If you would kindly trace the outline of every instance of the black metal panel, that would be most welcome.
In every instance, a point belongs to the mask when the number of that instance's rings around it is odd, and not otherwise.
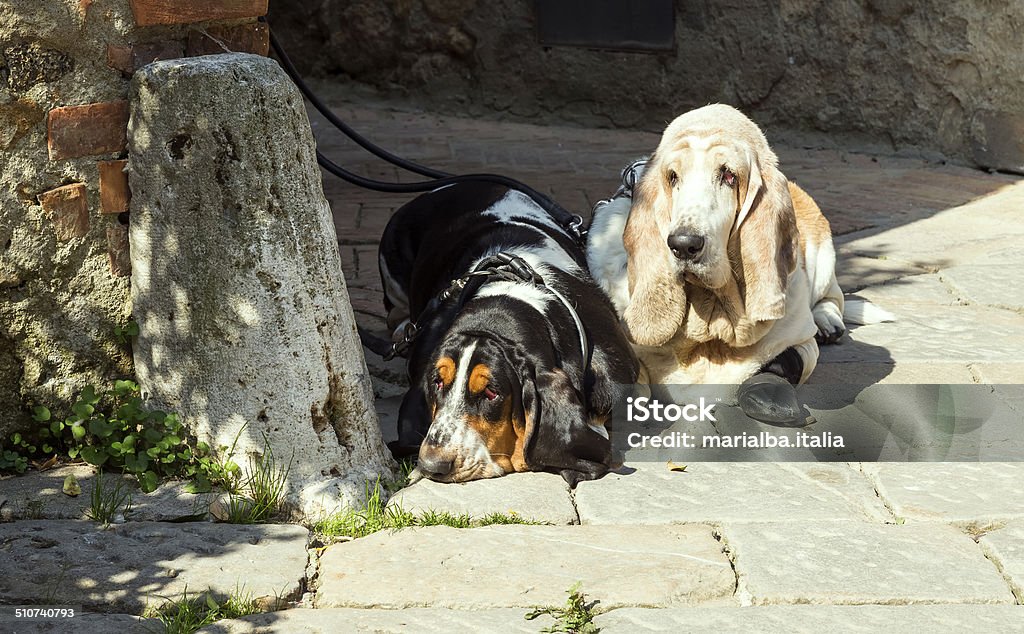
[[[536,12],[539,40],[545,46],[562,45],[623,50],[662,51],[673,50],[675,45],[674,0],[536,0]]]

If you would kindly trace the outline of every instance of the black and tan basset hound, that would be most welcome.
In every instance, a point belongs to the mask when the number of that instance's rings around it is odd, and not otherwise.
[[[609,468],[611,449],[606,424],[620,391],[635,382],[639,365],[620,327],[614,307],[586,271],[585,255],[577,239],[529,195],[506,186],[481,182],[463,182],[422,195],[396,211],[381,239],[379,261],[389,325],[406,347],[410,387],[402,402],[399,418],[399,446],[419,446],[417,474],[441,482],[458,482],[525,471],[554,471],[570,482],[601,477]]]

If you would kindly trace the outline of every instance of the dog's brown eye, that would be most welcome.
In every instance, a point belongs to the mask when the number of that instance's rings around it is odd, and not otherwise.
[[[498,393],[489,387],[486,387],[483,392],[485,397],[488,401],[494,401],[498,397]]]
[[[667,176],[670,186],[674,187],[678,181],[678,176],[674,170],[669,170]]]
[[[736,178],[734,172],[723,166],[721,169],[721,179],[723,183],[730,187],[734,186]]]

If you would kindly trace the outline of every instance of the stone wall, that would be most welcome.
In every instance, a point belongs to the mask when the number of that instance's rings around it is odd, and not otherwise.
[[[269,18],[304,71],[369,84],[388,93],[456,113],[492,114],[534,121],[566,121],[657,130],[680,111],[720,100],[743,108],[774,135],[800,136],[818,143],[833,141],[873,144],[884,150],[912,150],[994,168],[1024,171],[1024,47],[1020,46],[1024,15],[1018,2],[982,0],[930,3],[907,0],[676,0],[676,50],[668,53],[625,53],[538,45],[534,20],[534,0],[383,0],[379,2],[352,2],[345,0],[300,0],[273,5]]]
[[[129,344],[115,335],[115,327],[126,325],[131,317],[128,299],[130,267],[127,233],[129,192],[125,172],[128,80],[134,70],[154,60],[235,50],[267,54],[267,28],[254,20],[266,12],[267,0],[185,0],[173,3],[149,0],[0,0],[0,444],[11,431],[28,423],[28,404],[62,405],[86,383],[101,384],[133,374]]]

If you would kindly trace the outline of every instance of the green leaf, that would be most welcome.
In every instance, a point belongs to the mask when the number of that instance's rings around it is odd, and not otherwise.
[[[72,411],[79,419],[84,420],[89,418],[95,410],[93,406],[83,401],[78,401],[72,407]]]
[[[149,456],[144,452],[141,451],[135,454],[129,454],[125,456],[125,468],[133,473],[142,473],[149,467]]]
[[[187,491],[194,494],[206,493],[212,491],[212,484],[209,479],[204,476],[197,475],[194,480],[194,481],[185,486]]]
[[[82,390],[79,401],[91,405],[97,404],[100,398],[96,393],[95,389],[92,385],[88,385]]]
[[[102,419],[93,419],[89,424],[89,431],[96,436],[102,438],[106,438],[111,436],[114,430],[112,426]]]
[[[123,438],[121,445],[127,450],[135,450],[136,441],[137,437],[133,434],[129,434]]]
[[[46,422],[50,420],[51,416],[50,410],[44,406],[35,406],[33,409],[33,417],[35,421],[42,422]]]
[[[72,459],[73,459],[77,458],[80,452],[81,447],[73,447],[68,450],[68,456]]]
[[[21,434],[16,432],[11,437],[12,443],[15,445],[20,445],[22,442],[22,436]]]
[[[106,463],[109,458],[108,454],[100,448],[89,445],[81,448],[81,455],[84,460],[90,464],[97,466],[100,466]]]
[[[150,444],[155,444],[159,442],[163,437],[161,433],[155,430],[151,429],[145,429],[143,432],[143,437],[146,442]]]
[[[141,490],[145,493],[150,493],[156,490],[159,485],[159,479],[156,473],[152,471],[146,471],[138,476]]]
[[[47,454],[52,453],[54,449],[52,445],[47,444],[43,444],[42,447],[42,451]]]
[[[140,331],[139,324],[133,320],[128,322],[128,323],[124,329],[125,334],[129,336],[138,336]]]
[[[62,430],[65,426],[63,422],[58,420],[53,420],[50,425],[50,430],[55,436],[59,435]]]
[[[81,441],[86,435],[86,430],[84,426],[80,424],[76,425],[72,425],[71,427],[73,439],[77,441]]]

